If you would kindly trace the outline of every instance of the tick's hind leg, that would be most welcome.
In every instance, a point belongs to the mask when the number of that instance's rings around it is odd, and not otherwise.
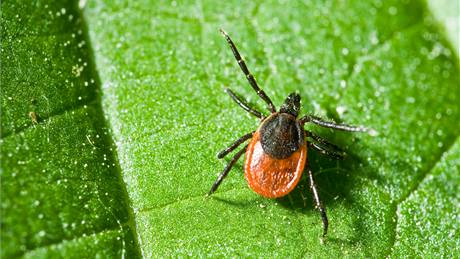
[[[331,143],[325,139],[310,132],[306,131],[306,135],[310,137],[313,141],[307,143],[310,145],[308,146],[316,150],[322,154],[327,155],[336,159],[340,160],[345,158],[346,154],[346,153],[337,146]]]
[[[369,129],[361,126],[353,126],[345,124],[338,124],[334,122],[328,121],[326,121],[321,118],[311,115],[306,115],[300,119],[301,123],[303,124],[309,122],[313,123],[319,126],[339,130],[351,132],[371,132]]]
[[[227,176],[229,172],[236,162],[246,150],[248,145],[247,145],[244,147],[234,155],[234,156],[224,169],[223,171],[218,177],[211,188],[208,194],[209,195],[210,195],[215,192],[225,177]]]
[[[313,174],[310,168],[307,166],[308,175],[310,186],[311,192],[312,190],[313,197],[316,207],[319,211],[322,219],[323,225],[323,237],[325,237],[327,233],[328,227],[328,220],[327,216],[326,211],[320,200],[320,199],[315,181],[314,182]]]

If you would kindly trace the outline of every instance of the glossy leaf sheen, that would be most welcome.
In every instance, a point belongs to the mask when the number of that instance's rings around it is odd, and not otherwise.
[[[81,14],[72,1],[42,1],[2,1],[2,19],[1,80],[2,84],[1,111],[2,138],[1,143],[1,258],[28,257],[32,258],[75,257],[117,257],[138,254],[130,223],[129,208],[125,189],[111,144],[98,97],[98,78],[93,68]],[[36,117],[29,116],[32,111]]]
[[[459,180],[460,167],[458,58],[422,1],[284,1],[228,1],[216,3],[212,1],[89,1],[83,11],[83,22],[76,3],[42,0],[33,5],[25,1],[2,1],[2,120],[2,186],[1,191],[2,257],[18,256],[43,257],[73,255],[111,257],[123,255],[137,258],[139,249],[145,257],[183,256],[322,257],[399,257],[403,256],[452,257],[459,254]],[[312,130],[344,148],[350,156],[342,162],[332,161],[311,151],[308,157],[329,215],[330,229],[327,242],[321,243],[321,220],[312,203],[306,179],[287,197],[276,200],[262,198],[249,189],[244,179],[241,160],[213,196],[205,199],[206,193],[229,159],[217,160],[215,154],[240,136],[257,128],[259,122],[235,105],[222,89],[228,86],[267,114],[266,105],[259,100],[247,84],[218,28],[224,28],[234,40],[261,86],[278,107],[290,92],[298,91],[302,98],[302,114],[310,113],[357,125],[364,125],[378,131],[378,135],[341,133],[308,126]],[[39,123],[35,126],[28,115],[31,110],[39,115]],[[103,113],[107,119],[111,132],[106,129]],[[116,149],[111,148],[110,137],[115,141]],[[91,40],[87,41],[85,23]],[[94,70],[90,47],[94,52]]]
[[[141,249],[146,256],[174,253],[185,255],[246,255],[385,256],[394,253],[422,253],[402,244],[415,241],[410,237],[420,228],[414,221],[414,214],[406,212],[407,203],[418,191],[419,185],[431,175],[445,152],[456,152],[453,144],[458,135],[459,100],[457,58],[441,35],[421,1],[332,1],[327,3],[258,1],[242,4],[236,0],[218,4],[206,1],[197,2],[123,1],[112,4],[96,1],[88,5],[85,14],[91,26],[90,34],[95,46],[97,64],[103,84],[103,108],[110,114],[121,165],[129,194],[133,202]],[[243,179],[241,160],[213,197],[205,200],[204,195],[228,160],[217,161],[215,154],[238,137],[257,128],[257,122],[234,104],[221,88],[228,87],[257,104],[259,109],[266,112],[265,106],[248,86],[225,41],[217,31],[222,27],[231,35],[260,84],[278,106],[291,91],[299,91],[303,101],[303,113],[310,112],[355,124],[367,125],[380,133],[377,137],[361,134],[322,132],[347,149],[351,158],[339,163],[320,158],[312,152],[310,158],[331,222],[328,244],[320,244],[321,226],[320,217],[313,207],[305,182],[289,197],[279,200],[267,200],[251,192]],[[452,240],[435,239],[427,253],[434,255],[451,255]],[[443,218],[424,216],[432,225],[444,224],[455,215],[458,205],[449,213],[443,214]],[[459,193],[446,191],[440,195],[447,202]],[[457,222],[448,224],[458,230]],[[301,195],[307,198],[305,207]]]

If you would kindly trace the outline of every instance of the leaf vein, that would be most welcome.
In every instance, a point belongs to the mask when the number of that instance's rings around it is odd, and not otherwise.
[[[451,150],[453,146],[460,137],[460,132],[455,137],[451,139],[445,149],[441,152],[439,154],[435,160],[423,174],[421,174],[414,179],[414,183],[410,187],[407,192],[403,194],[400,198],[392,202],[390,206],[390,212],[391,210],[389,221],[392,235],[390,238],[390,244],[389,248],[385,253],[385,258],[388,258],[391,254],[396,243],[397,236],[398,216],[398,210],[403,202],[413,193],[418,190],[418,189],[421,184],[430,174],[442,160],[442,157]]]
[[[93,97],[84,102],[80,103],[79,104],[67,107],[64,107],[64,109],[60,109],[58,110],[46,117],[41,117],[40,115],[40,121],[39,119],[38,125],[43,124],[47,122],[51,119],[65,114],[74,111],[84,108],[85,106],[89,106],[97,104],[97,98]],[[24,126],[16,128],[16,129],[4,134],[0,137],[0,140],[3,140],[11,136],[17,135],[20,133],[36,127],[36,125],[34,124],[29,124],[28,126]]]
[[[375,47],[371,48],[369,52],[365,54],[357,56],[358,57],[353,58],[351,62],[348,65],[348,72],[344,79],[344,80],[348,82],[350,78],[354,75],[355,75],[355,68],[354,70],[355,65],[356,65],[365,61],[380,50],[381,49],[388,43],[392,42],[396,37],[397,34],[400,33],[406,32],[418,27],[418,26],[423,25],[423,20],[418,21],[398,30],[394,31],[386,38],[382,41],[378,43]]]
[[[155,206],[143,208],[137,210],[136,213],[144,213],[148,212],[152,210],[161,210],[176,204],[190,201],[195,200],[199,198],[206,199],[210,199],[213,197],[208,197],[203,194],[199,194],[201,195],[196,195],[188,197],[184,199],[180,199],[167,203],[162,204],[158,206]],[[244,190],[248,188],[244,187],[246,188],[237,188],[231,189],[213,194],[213,196],[225,194],[227,193],[236,191],[236,192]]]

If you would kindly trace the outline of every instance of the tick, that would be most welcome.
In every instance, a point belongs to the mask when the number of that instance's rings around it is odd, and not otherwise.
[[[257,193],[267,198],[280,198],[290,193],[296,187],[305,169],[308,174],[309,184],[315,204],[321,215],[323,226],[323,237],[327,234],[328,226],[328,220],[325,208],[321,202],[313,174],[307,163],[307,146],[317,150],[322,154],[328,155],[340,160],[346,154],[336,146],[325,139],[304,129],[305,123],[313,123],[322,127],[351,132],[360,132],[367,131],[367,128],[334,123],[309,114],[299,118],[301,96],[296,93],[290,93],[278,111],[268,96],[258,85],[254,77],[249,71],[245,62],[241,57],[234,43],[225,31],[221,30],[249,84],[266,103],[270,114],[267,116],[253,108],[243,99],[226,87],[226,92],[241,108],[260,119],[260,124],[257,130],[244,135],[219,153],[217,157],[221,159],[250,139],[252,140],[236,153],[218,177],[209,192],[209,196],[215,192],[239,158],[245,153],[244,174],[250,188]]]

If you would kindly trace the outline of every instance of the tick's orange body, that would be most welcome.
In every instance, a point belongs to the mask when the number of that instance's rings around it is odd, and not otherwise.
[[[245,177],[251,189],[263,196],[269,198],[278,198],[286,195],[294,189],[301,178],[306,161],[307,153],[306,142],[304,142],[302,146],[288,157],[283,159],[276,159],[265,153],[262,147],[259,130],[257,130],[254,134],[245,154],[245,166],[244,164]]]

